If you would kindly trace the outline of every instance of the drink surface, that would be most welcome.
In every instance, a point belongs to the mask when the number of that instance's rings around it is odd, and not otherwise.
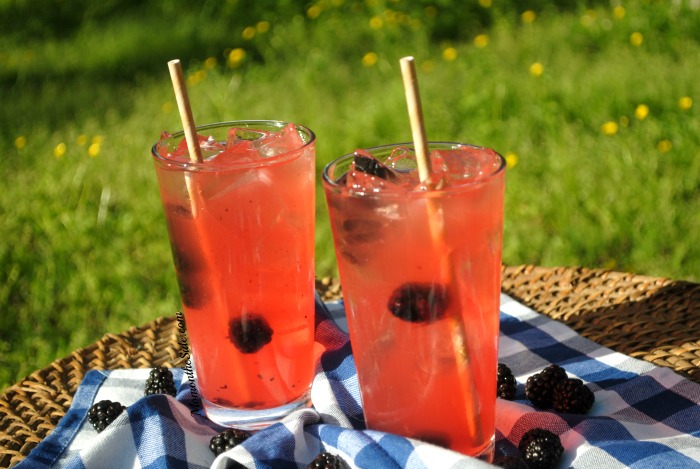
[[[238,129],[238,136],[229,134],[229,141],[199,136],[206,162],[189,171],[181,169],[188,161],[184,142],[162,142],[158,150],[165,156],[156,165],[159,184],[200,392],[205,400],[222,407],[251,410],[271,408],[289,403],[308,392],[314,373],[314,185],[315,158],[313,142],[307,146],[292,127],[292,133],[282,135],[287,129],[273,135],[266,131],[254,136],[249,129]]]
[[[441,190],[428,190],[418,181],[410,154],[401,157],[400,166],[390,156],[385,165],[362,161],[369,155],[359,152],[345,175],[323,175],[337,184],[324,180],[342,285],[367,426],[371,428],[425,440],[471,455],[477,454],[490,445],[495,429],[495,410],[504,176],[501,157],[489,150],[466,147],[432,155],[436,178],[434,182]]]

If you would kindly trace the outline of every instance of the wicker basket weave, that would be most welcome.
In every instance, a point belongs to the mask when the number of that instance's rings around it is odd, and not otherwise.
[[[537,311],[568,325],[587,338],[622,353],[668,367],[696,382],[700,382],[700,284],[614,272],[581,268],[549,268],[529,266],[503,267],[502,291]],[[174,316],[161,318],[118,334],[107,334],[96,342],[54,362],[7,389],[0,399],[0,468],[11,467],[19,462],[45,437],[53,430],[72,402],[72,397],[87,371],[93,369],[146,368],[161,365],[173,367],[180,366],[177,322]],[[339,283],[330,279],[317,280],[317,287],[327,300],[341,295]]]

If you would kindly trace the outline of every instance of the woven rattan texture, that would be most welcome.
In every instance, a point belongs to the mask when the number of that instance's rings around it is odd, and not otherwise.
[[[508,267],[503,268],[502,290],[539,312],[567,324],[582,335],[614,350],[664,366],[670,367],[700,383],[700,284],[581,268],[550,268],[527,266]],[[69,408],[73,395],[88,369],[145,368],[160,365],[174,367],[182,365],[178,356],[180,334],[176,317],[159,319],[119,334],[108,334],[93,344],[54,362],[7,389],[0,399],[0,468],[11,467],[23,459],[56,425]],[[340,285],[336,281],[324,279],[317,281],[317,288],[327,300],[341,295]]]

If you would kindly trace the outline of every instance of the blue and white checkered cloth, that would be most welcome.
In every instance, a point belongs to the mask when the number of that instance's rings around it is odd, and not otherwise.
[[[352,468],[483,468],[491,465],[427,443],[365,429],[355,366],[344,322],[342,301],[324,305],[318,302],[316,340],[326,348],[312,390],[313,407],[296,412],[216,458],[208,448],[210,439],[222,430],[193,410],[194,402],[186,374],[180,369],[172,370],[180,387],[176,398],[164,395],[142,396],[149,369],[133,369],[87,372],[70,408],[53,432],[16,468],[66,467],[71,468],[234,468],[233,460],[248,468],[304,468],[320,452],[327,451],[340,455]],[[700,386],[671,371],[607,349],[578,335],[574,330],[535,312],[503,294],[501,301],[501,334],[498,359],[512,369],[519,385],[515,401],[497,400],[496,454],[517,454],[517,443],[527,430],[537,427],[549,429],[560,436],[565,452],[559,467],[592,468],[700,468]],[[525,379],[553,362],[564,367],[570,376],[581,378],[594,392],[596,401],[588,415],[571,415],[534,409],[524,395]],[[86,414],[91,404],[103,399],[116,400],[129,407],[106,430],[98,434],[87,421]]]

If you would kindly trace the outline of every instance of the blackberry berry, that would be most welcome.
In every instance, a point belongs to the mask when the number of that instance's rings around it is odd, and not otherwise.
[[[566,372],[561,366],[552,364],[539,373],[531,376],[526,380],[525,391],[526,396],[536,408],[549,408],[552,404],[552,392],[557,383],[568,378]]]
[[[561,444],[559,436],[547,430],[539,428],[535,428],[528,431],[524,434],[518,446],[522,454],[530,469],[546,469],[555,468],[561,457],[564,450]]]
[[[356,151],[354,155],[354,163],[355,169],[370,175],[378,177],[382,179],[392,181],[396,180],[396,175],[387,167],[379,161],[367,153]]]
[[[209,300],[205,290],[195,282],[191,281],[189,276],[177,272],[176,274],[181,300],[183,305],[190,308],[201,308],[207,304]]]
[[[271,341],[272,337],[273,331],[265,319],[259,315],[245,314],[241,317],[236,319],[232,319],[229,324],[229,337],[232,342],[241,353],[248,354],[255,353]]]
[[[416,323],[423,322],[430,322],[442,318],[444,315],[449,303],[449,298],[446,286],[438,284],[422,283],[406,283],[397,288],[392,294],[387,306],[390,312],[396,317],[403,320]]]
[[[145,390],[145,395],[162,394],[167,394],[173,396],[177,395],[177,390],[174,381],[173,375],[170,369],[165,367],[156,367],[151,370],[146,381]]]
[[[243,430],[229,428],[225,430],[217,435],[211,438],[209,446],[210,450],[217,456],[224,452],[229,450],[246,440],[252,435],[248,432]]]
[[[98,433],[103,431],[108,426],[127,408],[120,403],[115,401],[106,400],[102,400],[91,406],[87,415],[88,420]]]
[[[528,469],[528,465],[523,458],[517,456],[507,455],[503,455],[495,458],[493,462],[494,465],[505,469]]]
[[[497,396],[503,399],[510,400],[514,399],[516,392],[516,381],[512,372],[508,366],[502,363],[498,363],[497,378]]]
[[[586,414],[593,405],[595,398],[593,392],[584,384],[582,380],[574,378],[570,378],[559,382],[553,389],[552,400],[553,407],[557,412],[577,414]]]
[[[345,469],[346,467],[344,460],[340,457],[331,453],[325,452],[319,454],[312,462],[308,464],[307,469]]]

